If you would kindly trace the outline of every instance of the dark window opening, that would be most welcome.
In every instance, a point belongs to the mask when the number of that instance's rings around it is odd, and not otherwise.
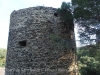
[[[51,27],[50,30],[51,34],[53,31],[53,29]]]
[[[58,17],[58,13],[54,13],[54,16]]]
[[[21,46],[26,46],[26,40],[22,41],[20,41],[19,44]]]
[[[74,48],[71,49],[74,50]]]

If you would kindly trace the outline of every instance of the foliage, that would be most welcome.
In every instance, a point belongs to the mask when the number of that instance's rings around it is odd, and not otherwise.
[[[99,73],[100,67],[100,62],[96,60],[95,59],[95,58],[87,56],[84,56],[80,58],[81,63],[79,64],[81,64],[80,67],[81,67],[80,70],[81,75],[100,75],[100,71]]]
[[[0,67],[5,67],[6,54],[6,49],[4,49],[0,48]]]
[[[90,20],[88,19],[92,19],[100,21],[100,12],[97,12],[100,10],[99,6],[100,8],[100,1],[98,0],[72,0],[72,4],[74,7],[74,18],[77,19],[81,19],[79,18]]]
[[[73,30],[74,30],[73,17],[71,7],[72,7],[70,3],[62,2],[61,8],[58,8],[57,12],[59,12],[57,13],[61,16],[61,20],[65,23],[65,27],[67,31],[68,30],[67,32]]]
[[[55,42],[59,42],[63,39],[61,37],[55,34],[51,34],[50,37],[50,39],[54,41]]]
[[[71,11],[72,9],[70,6],[70,4],[64,2],[62,3],[61,8],[58,9],[58,13],[60,14],[61,18],[65,23],[65,26],[68,31],[70,31],[70,29],[75,28],[72,26],[75,26],[71,23],[73,23],[73,19],[75,19],[74,22],[77,23],[80,28],[79,30],[80,38],[83,44],[84,43],[87,41],[90,43],[91,43],[91,35],[96,34],[96,25],[99,25],[100,23],[100,1],[98,0],[72,0],[72,5],[74,9],[73,12]],[[100,71],[99,73],[100,69],[100,46],[98,45],[90,45],[85,47],[78,49],[80,50],[77,50],[78,57],[79,69],[81,75],[100,75]]]
[[[65,45],[63,41],[63,38],[55,34],[51,34],[50,37],[51,40],[56,44],[60,46],[64,46]]]
[[[90,44],[91,40],[90,35],[95,34],[96,34],[96,30],[95,26],[100,24],[100,11],[99,13],[100,9],[100,1],[98,0],[72,0],[72,4],[74,8],[74,12],[72,13],[75,15],[73,15],[76,22],[77,24],[78,22],[78,25],[80,28],[79,32],[81,41],[83,43],[85,43],[85,41],[83,40],[87,40]]]
[[[98,45],[91,45],[83,47],[77,50],[78,57],[79,71],[81,75],[100,75],[100,44],[96,44]]]
[[[53,42],[55,44],[63,47],[69,49],[71,44],[71,41],[63,39],[61,36],[55,34],[51,34],[50,37],[50,38]]]
[[[67,32],[71,30],[75,30],[72,28],[74,28],[73,19],[74,21],[74,22],[78,23],[79,29],[80,27],[79,31],[81,42],[81,43],[85,43],[87,40],[90,44],[91,42],[91,35],[95,34],[99,35],[95,32],[97,31],[96,29],[96,25],[99,25],[100,23],[100,11],[99,13],[100,9],[100,1],[98,0],[94,1],[96,0],[72,0],[72,7],[70,3],[62,2],[61,8],[58,9],[58,13],[61,17],[65,24],[65,25]]]
[[[95,44],[95,45],[88,45],[88,46],[82,47],[80,48],[80,51],[78,51],[78,54],[79,52],[82,52],[82,53],[87,55],[88,54],[88,56],[94,57],[95,55],[98,55],[99,52],[100,52],[100,44]],[[84,51],[84,50],[86,50]],[[84,53],[85,52],[85,53]]]
[[[100,7],[100,1],[98,0],[94,1],[96,0],[90,0],[92,1],[88,0],[72,0],[72,6],[70,3],[62,2],[62,4],[60,8],[58,8],[58,12],[57,10],[58,14],[62,17],[61,18],[64,22],[65,27],[67,32],[71,32],[69,31],[74,30],[74,25],[73,20],[76,24],[77,22],[79,27],[80,28],[78,32],[80,35],[81,43],[85,43],[86,41],[90,43],[91,43],[92,39],[91,40],[91,35],[95,34],[99,35],[95,32],[97,31],[96,29],[96,25],[99,25],[100,23],[100,11],[99,13]]]
[[[95,59],[99,61],[100,63],[100,53],[99,51],[95,57]]]

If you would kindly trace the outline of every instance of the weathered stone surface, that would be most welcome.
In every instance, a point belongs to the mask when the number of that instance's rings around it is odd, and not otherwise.
[[[69,44],[71,45],[70,48],[68,48],[61,46],[58,42],[56,43],[50,38],[51,34],[53,34],[59,36],[65,40],[67,39],[67,34],[62,33],[63,29],[63,24],[58,15],[58,17],[54,16],[54,14],[56,11],[56,9],[51,7],[44,7],[41,6],[37,7],[30,7],[32,8],[21,9],[17,11],[13,11],[10,18],[10,26],[9,30],[8,47],[7,54],[6,67],[6,71],[5,75],[76,75],[76,73],[74,72],[76,68],[75,69],[76,64],[75,55],[75,41],[73,37],[72,42]],[[64,35],[63,37],[61,36]]]

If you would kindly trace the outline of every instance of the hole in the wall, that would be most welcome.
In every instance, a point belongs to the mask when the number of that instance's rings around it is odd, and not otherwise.
[[[74,48],[71,49],[74,51]]]
[[[22,46],[26,46],[26,40],[22,40],[24,41],[19,41],[19,45]]]
[[[54,16],[58,17],[58,13],[54,13]]]
[[[50,27],[50,32],[53,33],[53,29],[51,28]]]

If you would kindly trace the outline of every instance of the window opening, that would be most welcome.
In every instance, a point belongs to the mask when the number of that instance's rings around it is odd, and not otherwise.
[[[54,16],[58,17],[58,13],[54,13]]]
[[[20,41],[19,44],[21,46],[26,46],[26,40],[22,40],[24,41]]]

